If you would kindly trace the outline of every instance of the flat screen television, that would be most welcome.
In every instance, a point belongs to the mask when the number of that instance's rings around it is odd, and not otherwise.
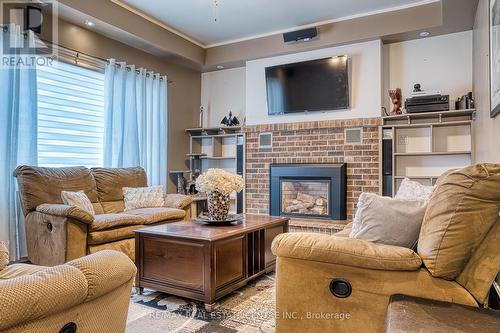
[[[268,115],[277,115],[300,112],[337,110],[349,108],[349,89],[348,58],[345,56],[340,56],[302,62],[269,67],[265,68],[266,80]]]

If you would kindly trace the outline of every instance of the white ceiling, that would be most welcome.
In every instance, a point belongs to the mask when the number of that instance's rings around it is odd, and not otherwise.
[[[153,18],[170,28],[205,46],[213,46],[239,40],[253,38],[294,29],[320,22],[336,20],[359,16],[433,2],[437,0],[219,0],[218,10],[214,9],[214,0],[111,0],[116,3],[132,7]]]

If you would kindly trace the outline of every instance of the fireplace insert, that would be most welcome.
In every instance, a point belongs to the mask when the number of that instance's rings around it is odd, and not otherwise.
[[[343,164],[272,164],[270,167],[270,214],[274,216],[285,216],[326,219],[346,220],[346,194],[347,190],[346,177],[346,163]]]

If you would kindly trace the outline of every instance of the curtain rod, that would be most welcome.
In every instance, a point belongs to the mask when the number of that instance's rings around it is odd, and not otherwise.
[[[67,47],[59,45],[43,39],[39,39],[42,41],[53,46],[55,46],[59,49],[71,52],[75,54],[67,57],[72,57],[76,64],[80,60],[85,62],[86,61],[79,56],[82,55],[91,59],[98,63],[100,63],[103,68],[105,64],[109,64],[110,63],[109,59],[105,59],[100,57],[83,52]],[[169,77],[166,75],[160,74],[160,80],[163,80],[163,77]],[[175,82],[167,79],[167,84],[172,84]],[[131,67],[127,64],[126,68],[130,71]],[[136,69],[135,72],[140,73],[140,69]],[[150,73],[146,73],[146,77],[150,75]],[[120,64],[116,64],[116,66],[121,66]]]

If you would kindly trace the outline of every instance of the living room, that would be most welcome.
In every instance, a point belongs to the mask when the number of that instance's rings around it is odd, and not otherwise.
[[[500,331],[500,151],[497,146],[500,118],[500,0],[385,0],[243,1],[203,0],[178,2],[145,0],[0,0],[1,51],[0,149],[0,332],[496,332]]]

